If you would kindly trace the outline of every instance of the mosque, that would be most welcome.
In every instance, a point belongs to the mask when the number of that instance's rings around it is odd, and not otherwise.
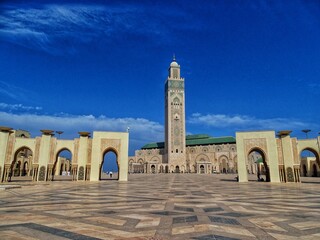
[[[9,127],[0,126],[0,182],[10,181],[12,177],[28,176],[33,181],[53,181],[57,175],[68,174],[73,181],[97,181],[102,180],[101,174],[105,155],[111,152],[115,154],[119,172],[118,181],[128,181],[128,173],[158,174],[163,173],[196,173],[201,174],[224,173],[237,173],[239,182],[248,182],[248,174],[264,175],[266,181],[278,183],[283,182],[301,182],[300,176],[319,176],[320,158],[320,135],[316,138],[299,140],[290,136],[291,130],[284,130],[277,132],[271,130],[265,131],[236,132],[236,136],[214,137],[205,134],[191,135],[186,135],[185,116],[185,85],[180,73],[180,66],[174,58],[169,67],[168,76],[165,82],[165,141],[145,144],[141,149],[135,151],[135,156],[128,156],[129,132],[93,132],[92,137],[90,132],[79,132],[79,137],[72,140],[65,140],[55,137],[53,130],[43,129],[40,137],[32,138],[25,132],[16,131]],[[66,150],[71,153],[72,159],[61,159],[59,154]],[[302,152],[307,151],[312,153],[314,157],[302,158]]]
[[[206,134],[190,135],[186,135],[185,118],[185,87],[184,80],[181,76],[180,66],[174,58],[168,69],[168,76],[165,82],[165,141],[145,144],[141,149],[135,151],[135,156],[129,156],[129,173],[150,173],[154,174],[163,173],[196,173],[200,174],[223,173],[237,173],[239,176],[239,180],[244,182],[248,180],[248,174],[264,174],[267,181],[278,182],[300,182],[300,172],[303,167],[303,175],[307,177],[307,173],[313,171],[313,176],[318,176],[320,163],[319,158],[320,146],[319,144],[320,138],[313,139],[299,140],[290,137],[291,131],[285,130],[277,133],[270,131],[236,132],[236,138],[231,136],[219,137],[212,137]],[[310,161],[301,158],[301,151],[307,150],[313,153],[315,157]]]
[[[211,173],[237,173],[237,167],[236,139],[232,136],[220,137],[212,137],[206,134],[190,135],[186,135],[185,118],[185,89],[184,78],[181,77],[180,70],[180,66],[174,58],[169,67],[168,72],[168,77],[165,83],[165,142],[150,143],[145,145],[139,150],[135,151],[135,156],[129,157],[129,172],[134,173],[202,173],[206,174]],[[251,156],[252,162],[256,161],[257,156]],[[255,168],[252,168],[252,172],[255,172]]]

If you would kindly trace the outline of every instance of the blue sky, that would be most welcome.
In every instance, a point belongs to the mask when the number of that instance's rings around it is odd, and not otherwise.
[[[311,129],[309,137],[315,137],[320,130],[319,100],[320,94],[320,1],[204,1],[183,1],[27,1],[0,1],[0,125],[29,130],[33,137],[40,135],[40,129],[64,130],[61,138],[71,139],[78,136],[77,131],[125,131],[130,126],[130,154],[148,142],[164,141],[164,85],[167,75],[167,70],[174,53],[181,68],[181,74],[186,80],[186,127],[189,134],[205,133],[215,136],[235,135],[235,131],[254,130],[293,130],[292,135],[301,138],[305,137],[302,129]]]

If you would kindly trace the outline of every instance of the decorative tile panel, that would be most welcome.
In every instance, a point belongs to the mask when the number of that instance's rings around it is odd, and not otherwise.
[[[74,142],[74,153],[72,157],[72,162],[73,164],[77,164],[78,162],[79,146],[79,141],[80,141],[79,139],[75,139]]]
[[[40,149],[41,137],[37,137],[36,140],[35,151],[34,156],[33,160],[34,158],[34,164],[38,164],[39,162],[39,155]]]
[[[15,141],[15,139],[13,134],[9,135],[7,146],[6,155],[6,159],[5,163],[10,164],[11,164],[12,159],[13,155],[14,139]]]

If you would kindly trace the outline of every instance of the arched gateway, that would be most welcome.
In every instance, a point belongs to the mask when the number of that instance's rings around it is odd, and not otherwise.
[[[101,160],[106,152],[111,149],[117,153],[117,158],[119,169],[119,181],[127,181],[128,175],[128,140],[129,134],[126,132],[93,132],[93,137],[90,139],[90,133],[86,132],[79,132],[80,137],[73,140],[64,140],[58,139],[53,136],[53,131],[49,130],[41,130],[43,136],[34,138],[28,138],[16,137],[13,130],[7,127],[0,127],[0,182],[4,182],[9,181],[15,168],[20,170],[16,170],[17,174],[22,175],[29,171],[33,181],[51,181],[58,168],[57,157],[61,151],[65,149],[69,150],[72,155],[72,160],[70,164],[70,170],[72,174],[72,180],[77,181],[99,181]],[[16,159],[19,153],[22,157],[21,150],[32,152],[32,157],[23,162]]]
[[[248,182],[248,175],[249,155],[253,152],[257,152],[262,158],[256,160],[258,177],[262,172],[266,177],[265,181],[276,182],[300,182],[301,165],[302,165],[304,174],[305,176],[307,171],[306,168],[305,163],[301,164],[300,154],[302,151],[307,150],[311,151],[315,156],[315,166],[320,166],[319,156],[320,146],[319,147],[320,137],[313,139],[298,140],[297,138],[291,138],[290,135],[291,131],[279,131],[276,137],[275,131],[256,131],[252,132],[236,132],[237,154],[237,162],[238,166],[239,182]]]

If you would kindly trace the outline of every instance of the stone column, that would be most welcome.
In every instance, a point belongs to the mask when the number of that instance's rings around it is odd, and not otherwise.
[[[78,165],[74,164],[73,166],[72,164],[71,171],[72,177],[72,181],[77,181],[78,167]]]
[[[19,176],[22,176],[24,164],[24,158],[22,158],[19,171]]]
[[[5,164],[7,148],[8,144],[9,136],[12,132],[12,128],[6,127],[0,127],[0,182],[6,181],[8,180],[8,176],[7,176],[9,173],[7,168],[6,170]]]
[[[146,175],[147,171],[147,163],[144,163],[144,172]]]
[[[86,167],[88,159],[88,140],[90,136],[90,132],[79,132],[80,138],[79,142],[78,155],[77,153],[78,159],[78,171],[76,172],[80,173],[76,176],[75,180],[85,180],[85,177],[84,170]],[[76,154],[75,152],[74,154]]]
[[[217,173],[220,173],[221,169],[220,171],[220,164],[218,160],[217,163],[216,169]]]
[[[45,181],[47,177],[46,175],[47,173],[47,168],[50,158],[50,142],[54,131],[52,130],[41,130],[42,134],[40,145],[39,156],[39,167],[40,171],[37,171],[37,176],[35,177],[36,181]],[[38,177],[41,176],[40,178]]]
[[[7,182],[11,181],[11,177],[13,176],[13,172],[11,168],[11,165],[9,164],[5,164],[4,167],[3,181],[6,182]]]
[[[293,158],[294,158],[293,153],[292,146],[292,142],[290,136],[291,131],[280,131],[278,134],[280,138],[281,144],[281,148],[283,158],[284,170],[287,182],[298,182],[301,180],[300,179],[296,177]]]
[[[53,180],[52,175],[53,177],[53,171],[52,173],[53,169],[53,164],[48,164],[47,179],[47,181],[52,181]]]
[[[32,178],[33,181],[37,181],[38,173],[39,164],[33,164],[32,171],[33,171]]]
[[[90,177],[91,165],[87,164],[89,165],[86,165],[86,173],[85,180],[90,180]]]
[[[246,157],[244,150],[244,138],[241,133],[236,132],[237,153],[237,165],[238,172],[239,182],[248,182],[248,178],[246,162]],[[217,171],[220,171],[220,163],[219,163]]]

